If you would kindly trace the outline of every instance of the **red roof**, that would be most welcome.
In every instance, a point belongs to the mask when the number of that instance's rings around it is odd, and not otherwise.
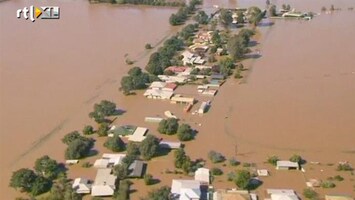
[[[174,90],[176,89],[177,85],[174,83],[167,83],[164,88],[168,88]]]
[[[171,66],[167,68],[166,67],[165,71],[169,71],[168,70],[173,72],[176,73],[183,72],[189,67],[183,66]]]

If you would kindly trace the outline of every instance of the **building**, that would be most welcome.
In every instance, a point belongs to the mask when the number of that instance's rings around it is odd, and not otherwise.
[[[354,200],[354,198],[349,195],[325,195],[325,200]]]
[[[201,194],[201,186],[199,181],[193,180],[189,180],[173,179],[172,182],[171,192],[173,197],[173,199],[182,200],[200,200]]]
[[[268,170],[264,169],[258,169],[257,172],[258,176],[268,176],[269,174]]]
[[[115,188],[116,190],[115,184],[117,176],[116,178],[116,176],[112,174],[112,170],[110,169],[98,169],[96,177],[93,185],[92,186],[91,195],[94,196],[112,196],[114,193]]]
[[[145,122],[159,123],[159,122],[163,120],[163,118],[159,117],[145,117]]]
[[[135,178],[141,178],[143,174],[144,162],[139,160],[135,160],[129,167],[128,169],[130,172],[128,176],[132,178],[134,177]]]
[[[76,193],[81,194],[87,194],[91,192],[91,185],[88,179],[82,178],[76,178],[73,183],[72,186],[73,189]]]
[[[299,164],[297,162],[293,162],[285,160],[286,161],[277,161],[276,168],[276,169],[281,170],[289,170],[293,169],[298,170],[299,168]]]
[[[296,194],[294,190],[286,189],[268,189],[267,192],[271,197],[271,200],[299,200],[299,198]]]
[[[218,190],[213,193],[213,200],[251,200],[251,198],[248,192],[249,191],[233,190]]]
[[[197,64],[201,65],[205,63],[205,60],[203,59],[199,56],[197,56],[193,54],[189,51],[188,52],[187,50],[182,53],[183,59],[182,58],[183,65],[190,65]]]
[[[172,97],[174,93],[171,91],[166,91],[158,89],[148,89],[148,91],[147,89],[143,95],[148,98],[151,99],[157,99],[168,100]]]
[[[177,149],[181,147],[181,142],[175,142],[165,141],[161,141],[159,144],[159,145],[161,148],[170,149]]]
[[[183,97],[179,95],[176,95],[171,98],[171,103],[178,104],[189,104],[193,105],[195,103],[195,99],[191,97],[192,98],[188,97]]]
[[[206,168],[198,168],[195,172],[195,177],[194,175],[195,180],[200,181],[201,184],[210,184],[210,170]]]
[[[141,142],[146,138],[146,134],[148,131],[148,129],[146,128],[140,127],[136,127],[138,128],[134,131],[133,135],[129,135],[128,138],[129,141],[137,142]]]
[[[211,74],[211,79],[214,80],[224,80],[225,76],[224,78],[224,75],[220,74],[213,74],[212,76]]]
[[[168,83],[184,83],[189,79],[185,76],[172,76],[162,75],[158,75],[158,77],[159,79]]]
[[[207,102],[202,102],[202,103],[199,109],[198,108],[198,113],[201,114],[205,113],[208,107],[209,107],[209,103]]]
[[[98,169],[103,168],[108,168],[109,164],[109,160],[107,159],[97,159],[94,163],[94,165],[92,165],[96,168],[100,168]]]
[[[95,161],[94,166],[96,168],[109,168],[122,163],[122,159],[127,155],[125,154],[110,154],[107,153],[103,154],[102,158]]]
[[[177,84],[173,83],[167,83],[163,89],[161,90],[173,92],[177,87]]]
[[[152,82],[148,89],[156,90],[160,90],[169,92],[173,92],[176,88],[178,86],[174,83],[168,83],[158,81]]]

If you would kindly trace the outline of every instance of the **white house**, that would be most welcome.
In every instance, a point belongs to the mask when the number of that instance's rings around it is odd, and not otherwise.
[[[205,112],[209,105],[208,102],[202,102],[202,105],[201,103],[199,110],[198,108],[198,113],[201,114],[205,113]]]
[[[267,192],[271,196],[271,200],[299,200],[299,198],[296,194],[294,190],[286,189],[268,189]]]
[[[91,196],[111,196],[114,194],[116,178],[118,178],[116,176],[112,174],[112,170],[110,169],[98,169],[96,177],[93,185],[92,186]]]
[[[148,131],[148,129],[143,127],[137,127],[137,128],[132,135],[129,135],[128,138],[129,141],[137,142],[141,142],[146,138],[146,134]]]
[[[174,198],[174,199],[183,200],[199,200],[201,195],[201,191],[200,186],[201,186],[200,181],[193,180],[189,180],[173,179],[172,182],[171,192]]]
[[[281,170],[287,170],[294,169],[298,170],[299,168],[299,164],[297,162],[293,162],[286,160],[282,161],[278,161],[277,160],[276,169]]]
[[[204,184],[209,184],[210,182],[210,170],[206,168],[198,168],[195,172],[195,180],[199,181]]]
[[[91,184],[90,184],[88,179],[82,178],[76,178],[73,183],[72,186],[73,189],[76,193],[81,194],[87,194],[91,192]]]
[[[166,100],[170,99],[173,95],[174,93],[171,91],[162,90],[158,89],[148,89],[148,91],[147,89],[143,95],[148,98],[153,99],[161,99]]]

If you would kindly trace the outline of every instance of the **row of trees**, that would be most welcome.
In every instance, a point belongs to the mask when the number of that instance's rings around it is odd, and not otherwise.
[[[238,34],[231,37],[227,44],[227,47],[229,54],[234,61],[240,60],[244,58],[244,55],[250,51],[248,47],[248,45],[250,41],[250,38],[256,33],[252,30],[248,29],[241,29]]]
[[[236,14],[236,20],[238,24],[243,24],[245,23],[245,19],[247,19],[249,23],[255,26],[263,19],[266,13],[266,12],[261,11],[261,9],[255,6],[248,8],[247,12],[247,15],[244,15],[244,12],[240,11],[239,10]],[[222,22],[220,23],[226,27],[228,27],[233,21],[233,15],[232,11],[226,9],[222,9],[220,10],[219,21]]]
[[[186,5],[180,8],[176,14],[173,13],[170,17],[169,20],[170,24],[174,26],[183,24],[187,19],[188,19],[189,15],[193,14],[196,10],[196,6],[202,4],[202,0],[191,0],[189,4],[190,5]]]
[[[194,132],[195,132],[191,127],[191,126],[187,124],[183,124],[179,125],[178,120],[173,118],[168,118],[170,119],[163,119],[159,124],[158,131],[162,134],[172,135],[177,134],[178,139],[181,141],[188,141],[193,139],[194,137]]]

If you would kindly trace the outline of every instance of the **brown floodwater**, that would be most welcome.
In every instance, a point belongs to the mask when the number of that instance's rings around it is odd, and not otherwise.
[[[169,15],[176,9],[168,8],[134,7],[122,7],[107,5],[91,5],[84,1],[63,2],[41,1],[41,5],[60,5],[62,19],[31,22],[15,18],[16,10],[25,6],[38,5],[38,1],[7,1],[0,3],[0,125],[0,173],[1,177],[0,190],[1,199],[12,199],[20,194],[7,186],[12,171],[22,167],[32,167],[36,158],[46,154],[62,161],[65,147],[60,141],[60,137],[73,130],[81,130],[85,124],[94,124],[87,116],[93,104],[103,99],[111,100],[127,112],[116,120],[114,124],[134,124],[148,127],[154,135],[157,125],[144,123],[144,116],[163,116],[164,110],[170,110],[199,130],[195,141],[187,142],[186,151],[193,158],[206,158],[208,151],[212,149],[224,153],[228,158],[234,156],[243,162],[256,162],[257,166],[272,170],[270,166],[263,163],[269,154],[286,159],[295,153],[301,154],[306,160],[330,163],[347,160],[355,166],[355,60],[355,11],[348,11],[346,7],[355,7],[354,0],[279,1],[275,0],[275,4],[289,3],[298,9],[319,12],[323,5],[329,7],[332,3],[343,10],[329,15],[322,14],[311,21],[275,21],[275,25],[259,27],[260,37],[258,46],[252,48],[259,48],[263,57],[244,61],[249,68],[242,85],[232,79],[227,81],[213,100],[212,107],[207,114],[201,117],[183,113],[183,107],[164,102],[144,99],[139,92],[137,96],[123,97],[118,91],[120,78],[130,68],[125,63],[125,55],[132,60],[138,60],[137,65],[144,66],[149,52],[144,51],[144,45],[149,42],[157,46],[164,38],[177,31],[168,24]],[[317,166],[307,170],[306,174],[294,172],[290,174],[273,172],[274,177],[265,179],[260,191],[269,187],[295,188],[300,193],[305,186],[304,178],[325,178],[336,173],[331,166]],[[148,164],[148,172],[161,179],[161,183],[153,187],[171,184],[171,179],[183,175],[162,175],[166,169],[173,169],[172,153],[165,157],[158,157]],[[205,8],[211,8],[215,4],[224,6],[241,7],[252,5],[264,6],[265,1],[219,1],[205,0]],[[319,193],[346,193],[354,195],[352,176],[347,173],[342,175],[347,179],[332,190],[320,190]],[[75,166],[70,169],[70,177],[83,176],[94,178],[95,170]],[[132,195],[132,199],[137,199],[151,189],[137,180],[132,188],[139,190]],[[223,176],[215,180],[216,187],[236,187]],[[104,151],[101,146],[103,139],[99,138],[96,149]],[[226,173],[232,169],[219,165]],[[194,90],[189,87],[185,91],[189,94]],[[177,139],[173,136],[166,136],[173,141]]]

